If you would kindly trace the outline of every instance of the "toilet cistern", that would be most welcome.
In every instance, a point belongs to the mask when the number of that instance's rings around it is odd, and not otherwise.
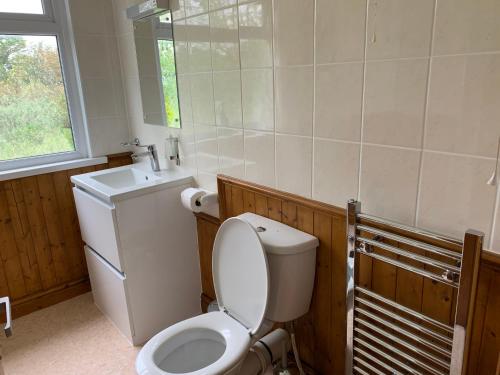
[[[206,375],[259,374],[263,367],[255,366],[254,349],[260,341],[268,338],[280,348],[283,341],[288,340],[288,335],[274,331],[268,334],[275,322],[285,322],[297,319],[309,310],[314,282],[317,238],[278,222],[250,213],[246,213],[226,220],[218,230],[214,244],[212,261],[213,279],[219,310],[195,317],[170,326],[151,339],[140,352],[136,362],[136,369],[139,375],[168,375],[175,374]],[[272,337],[278,338],[275,342]]]

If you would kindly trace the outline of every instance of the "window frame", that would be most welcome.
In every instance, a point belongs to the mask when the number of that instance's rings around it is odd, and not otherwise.
[[[0,12],[0,35],[25,35],[56,36],[69,116],[72,130],[75,150],[71,151],[7,160],[0,160],[0,171],[4,171],[73,160],[87,158],[89,148],[84,111],[82,90],[80,81],[70,15],[67,0],[41,0],[45,14],[29,14]]]

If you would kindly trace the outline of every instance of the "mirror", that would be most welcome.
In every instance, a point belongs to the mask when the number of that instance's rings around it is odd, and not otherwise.
[[[144,120],[146,124],[165,126],[177,128],[181,127],[178,94],[175,55],[173,37],[172,16],[169,10],[162,14],[148,17],[133,22],[138,67]]]

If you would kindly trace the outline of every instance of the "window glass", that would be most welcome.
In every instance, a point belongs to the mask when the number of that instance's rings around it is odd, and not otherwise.
[[[56,36],[0,35],[0,161],[65,152],[74,151],[75,147],[63,79]]]
[[[0,0],[0,12],[7,13],[37,14],[44,14],[42,0]]]

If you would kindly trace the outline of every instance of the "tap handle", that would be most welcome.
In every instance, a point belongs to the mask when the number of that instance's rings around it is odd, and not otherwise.
[[[135,138],[133,141],[129,142],[123,142],[122,141],[121,146],[125,147],[129,146],[133,146],[144,147],[140,145],[140,142],[138,138]]]
[[[10,337],[12,335],[11,320],[11,307],[9,297],[4,297],[0,298],[0,305],[5,305],[6,315],[6,322],[4,328],[4,330],[6,337]]]

